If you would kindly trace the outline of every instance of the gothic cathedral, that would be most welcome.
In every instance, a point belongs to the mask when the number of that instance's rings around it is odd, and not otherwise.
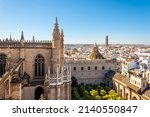
[[[64,37],[63,30],[59,30],[58,22],[56,17],[55,25],[54,28],[52,36],[52,41],[46,40],[47,41],[41,40],[39,41],[34,39],[34,36],[32,40],[25,40],[23,32],[22,31],[20,40],[18,40],[12,39],[12,37],[1,40],[0,41],[0,99],[32,100],[37,99],[35,100],[42,99],[61,99],[66,100],[71,99],[71,66],[66,66],[64,62]]]

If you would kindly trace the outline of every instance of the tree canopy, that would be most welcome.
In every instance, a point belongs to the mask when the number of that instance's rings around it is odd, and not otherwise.
[[[77,79],[74,77],[72,77],[72,99],[75,100],[123,100],[123,98],[118,95],[114,90],[110,88],[105,84],[98,84],[100,85],[93,84],[95,85],[90,84],[86,84],[86,85],[82,83],[83,84],[78,84]]]

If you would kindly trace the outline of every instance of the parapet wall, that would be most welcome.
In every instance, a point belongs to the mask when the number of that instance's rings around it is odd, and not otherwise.
[[[14,48],[18,48],[22,47],[26,48],[31,47],[46,47],[51,48],[52,44],[53,43],[49,40],[25,40],[22,42],[19,40],[14,40],[16,39],[12,40],[10,39],[8,40],[7,38],[2,40],[0,38],[0,48],[8,48],[9,47]]]

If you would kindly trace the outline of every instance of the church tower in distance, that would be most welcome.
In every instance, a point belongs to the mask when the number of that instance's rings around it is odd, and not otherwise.
[[[109,46],[108,43],[108,36],[107,34],[105,41],[105,46],[108,47]]]

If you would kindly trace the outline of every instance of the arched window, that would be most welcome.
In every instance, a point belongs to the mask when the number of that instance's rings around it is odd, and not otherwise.
[[[0,77],[5,73],[6,61],[6,55],[4,54],[0,54]]]
[[[73,70],[76,71],[76,67],[73,67]]]
[[[84,67],[81,67],[81,70],[84,70]]]
[[[40,55],[37,55],[35,59],[35,76],[44,76],[44,57]]]
[[[102,66],[102,70],[106,69],[104,68],[106,67]]]
[[[95,70],[97,70],[97,66],[95,66]]]

